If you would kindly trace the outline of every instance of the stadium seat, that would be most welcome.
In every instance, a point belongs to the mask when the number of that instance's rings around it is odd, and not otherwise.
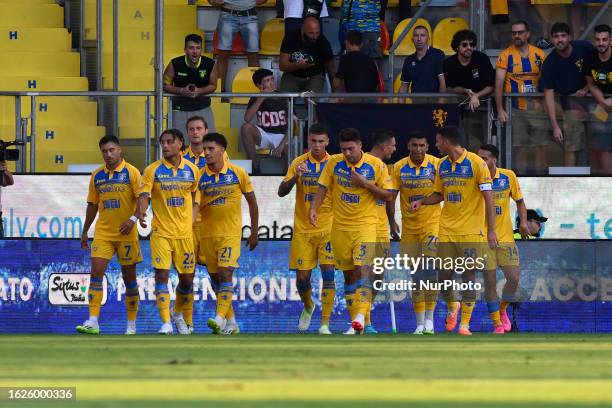
[[[154,2],[139,0],[119,1],[119,31],[129,28],[135,28],[142,29],[153,32],[155,24],[155,11]],[[179,30],[185,27],[196,27],[197,23],[197,8],[184,2],[180,5],[174,4],[169,4],[166,2],[164,9],[164,30],[170,30],[174,29]],[[85,40],[96,40],[96,0],[85,0],[84,20]],[[108,43],[108,38],[112,44],[112,30],[113,24],[112,1],[105,1],[103,4],[103,32],[104,40]]]
[[[88,82],[86,77],[46,77],[42,75],[33,75],[31,76],[16,76],[10,77],[4,76],[0,76],[0,89],[7,91],[88,91]]]
[[[25,50],[32,52],[44,51],[45,52],[67,52],[71,51],[71,36],[66,28],[40,28],[22,27],[18,28],[12,27],[4,27],[0,29],[0,52],[22,52]]]
[[[242,39],[240,33],[237,33],[234,39],[232,46],[232,50],[230,55],[235,56],[241,56],[246,55],[246,50]],[[218,45],[218,35],[216,30],[213,36],[213,55],[217,56],[219,52]]]
[[[79,77],[80,73],[80,54],[77,52],[40,52],[24,51],[22,52],[2,52],[2,64],[0,64],[0,75],[7,76],[41,75],[50,76]]]
[[[155,48],[155,36],[154,29],[128,28],[120,28],[118,38],[119,48],[119,52],[147,52],[154,56]],[[177,52],[183,52],[184,48],[184,38],[188,35],[193,33],[198,34],[205,38],[205,33],[193,27],[187,26],[181,29],[170,29],[164,30],[164,52],[174,51]],[[104,52],[112,53],[113,49],[112,38],[112,31],[103,34],[104,46]],[[202,52],[205,52],[204,45],[203,46]]]
[[[239,144],[239,129],[235,128],[225,127],[217,127],[217,131],[225,136],[228,144],[227,149],[227,153],[230,159],[245,160],[246,158],[246,154],[238,150]]]
[[[433,47],[437,48],[443,51],[447,56],[455,53],[451,46],[452,39],[455,33],[460,30],[469,29],[469,24],[465,19],[456,17],[442,19],[435,27],[433,33]]]
[[[340,29],[340,21],[337,19],[329,17],[321,18],[322,31],[325,37],[326,37],[330,44],[334,55],[339,55],[342,48],[340,43],[338,34]]]
[[[391,44],[390,43],[390,39],[389,32],[385,23],[381,19],[380,24],[380,41],[381,51],[384,55],[388,55],[388,51]]]
[[[46,125],[60,125],[66,123],[66,117],[70,116],[70,125],[89,125],[97,123],[97,103],[80,97],[36,97],[36,103],[37,107],[36,112],[37,123],[42,123]],[[14,130],[15,116],[15,102],[13,97],[4,96],[0,98],[0,123]],[[30,97],[22,97],[22,116],[26,117],[30,115]]]
[[[0,27],[19,28],[33,27],[42,28],[62,27],[64,22],[64,9],[57,4],[26,4],[18,2],[3,3],[1,7],[0,18]]]
[[[232,93],[258,93],[261,91],[255,85],[252,80],[252,76],[255,71],[259,69],[259,67],[247,67],[240,70],[236,75],[233,80],[231,88]],[[237,104],[247,104],[249,99],[248,97],[242,98],[236,97],[238,98],[232,98],[232,103]]]
[[[415,52],[414,46],[412,42],[412,34],[415,27],[421,25],[427,28],[431,36],[432,31],[429,23],[426,19],[419,18],[416,23],[411,29],[408,33],[395,51],[395,55],[409,55]],[[410,22],[410,18],[401,21],[397,26],[393,34],[393,43],[395,43],[404,29],[407,27]]]
[[[261,44],[260,49],[260,55],[267,55],[276,56],[280,54],[280,49],[282,41],[284,37],[284,23],[283,19],[277,18],[272,18],[267,21],[261,30],[260,41]]]

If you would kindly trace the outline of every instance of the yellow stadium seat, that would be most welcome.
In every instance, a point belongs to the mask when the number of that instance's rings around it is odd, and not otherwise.
[[[119,30],[130,28],[153,30],[155,25],[155,11],[154,2],[129,0],[119,2]],[[179,30],[185,27],[196,27],[197,21],[197,10],[196,6],[187,5],[186,3],[179,5],[166,3],[164,10],[164,29],[169,30],[174,29]],[[85,0],[85,16],[84,18],[85,40],[96,40],[96,0]],[[106,42],[108,36],[112,40],[113,17],[112,8],[112,1],[105,1],[103,4],[103,30],[104,39]]]
[[[8,91],[88,91],[88,80],[84,77],[47,77],[39,75],[31,76],[15,76],[11,77],[5,76],[0,76],[0,90]]]
[[[22,52],[25,50],[32,52],[42,51],[51,52],[71,51],[71,36],[65,28],[32,28],[25,27],[21,28],[0,28],[0,52]]]
[[[395,51],[395,55],[409,55],[415,52],[414,46],[412,42],[412,35],[415,27],[420,26],[426,27],[431,36],[432,31],[429,23],[426,19],[419,18],[415,24],[404,38],[397,49]],[[408,25],[411,19],[409,18],[401,21],[397,26],[393,34],[393,45],[399,37],[402,32]]]
[[[53,27],[58,28],[63,27],[64,21],[64,9],[57,4],[26,4],[15,2],[2,5],[0,15],[0,27],[15,28],[36,27],[40,28],[45,27],[51,28]]]
[[[274,18],[267,21],[262,29],[260,37],[261,46],[260,51],[260,55],[271,55],[275,56],[280,54],[280,48],[285,33],[284,30],[284,20],[279,18]]]
[[[149,52],[153,55],[155,48],[155,36],[154,29],[128,28],[120,28],[118,37],[119,45],[119,52]],[[168,29],[164,31],[164,52],[183,52],[184,48],[184,40],[187,35],[192,34],[199,34],[204,38],[205,33],[196,29],[187,27],[180,29]],[[104,52],[112,53],[113,49],[113,45],[112,30],[103,33],[104,48]]]
[[[259,67],[245,67],[240,70],[236,75],[233,80],[232,85],[232,93],[258,93],[261,91],[255,85],[252,80],[252,76],[255,71],[259,69]],[[249,99],[247,96],[243,98],[232,98],[232,103],[237,104],[247,104]]]
[[[227,127],[217,127],[217,132],[225,136],[228,144],[227,149],[227,153],[230,159],[246,159],[245,153],[238,150],[239,142],[239,129],[235,128]]]
[[[211,109],[213,113],[215,120],[215,127],[230,128],[230,103],[221,102],[221,98],[211,98]],[[217,92],[221,89],[219,84],[217,87]]]
[[[276,0],[268,0],[263,4],[256,7],[275,7],[276,5]],[[283,0],[278,0],[281,1]]]
[[[435,27],[433,33],[433,47],[437,48],[443,51],[447,56],[455,53],[451,46],[452,39],[455,33],[460,30],[469,29],[469,24],[465,19],[456,17],[442,19]]]
[[[20,0],[21,5],[22,4],[31,4],[35,5],[46,4],[55,4],[58,2],[55,0]],[[9,4],[14,4],[16,0],[0,0],[0,5]]]
[[[36,97],[36,103],[37,107],[36,112],[37,125],[47,125],[70,124],[71,126],[78,125],[89,125],[97,123],[97,103],[93,101],[70,99],[72,97]],[[0,97],[0,123],[5,124],[14,130],[15,114],[15,103],[13,97]],[[22,117],[26,117],[30,115],[30,97],[22,97]]]
[[[119,126],[141,126],[144,132],[145,120],[145,97],[120,97],[118,109],[119,111]],[[150,116],[151,123],[153,126],[153,117],[155,114],[155,101],[152,96],[150,99]],[[164,98],[163,108],[164,116],[167,112],[167,102],[168,98]]]
[[[42,150],[37,147],[36,158],[36,172],[67,172],[69,168],[69,165],[84,164],[102,164],[101,156],[96,144],[94,149],[90,148],[82,150]]]
[[[392,8],[399,7],[399,0],[389,0],[387,4],[387,8]],[[420,0],[411,0],[411,6],[412,6],[416,7],[420,5]]]
[[[54,76],[65,76],[67,77],[80,75],[80,54],[76,52],[1,52],[3,62],[0,65],[0,75],[13,76],[37,75]]]

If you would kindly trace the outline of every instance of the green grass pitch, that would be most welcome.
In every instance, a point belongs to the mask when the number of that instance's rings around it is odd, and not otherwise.
[[[195,406],[218,407],[446,407],[450,408],[521,407],[612,407],[612,335],[555,335],[521,334],[504,336],[480,335],[465,339],[453,334],[419,337],[407,335],[348,336],[282,335],[239,335],[234,337],[198,336],[181,337],[141,336],[56,336],[38,335],[24,336],[0,335],[0,386],[76,386],[77,402],[11,403],[0,400],[0,406],[33,407],[188,407]]]

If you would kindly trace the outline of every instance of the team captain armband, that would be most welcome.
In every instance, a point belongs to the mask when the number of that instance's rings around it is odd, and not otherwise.
[[[479,185],[480,191],[491,191],[492,189],[492,184],[490,183],[484,183]]]

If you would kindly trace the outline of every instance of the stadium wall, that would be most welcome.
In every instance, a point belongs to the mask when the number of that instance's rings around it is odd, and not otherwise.
[[[6,236],[18,238],[80,238],[84,221],[89,175],[16,175],[15,186],[3,189],[2,194],[3,216]],[[612,177],[520,177],[520,182],[527,206],[537,210],[548,217],[541,234],[542,238],[555,239],[612,239],[612,191],[609,187],[612,183]],[[259,205],[260,223],[259,237],[270,239],[290,239],[292,234],[294,203],[294,191],[284,198],[278,199],[277,190],[282,178],[269,176],[254,176],[253,183]],[[243,202],[243,225],[249,225],[248,206]],[[396,221],[401,222],[399,203],[396,207]],[[150,230],[140,229],[141,236],[148,236]],[[516,217],[516,209],[513,202],[511,208],[512,217]],[[248,237],[248,226],[242,229]],[[89,231],[93,237],[93,228]]]
[[[518,242],[521,257],[522,271],[519,295],[522,301],[514,316],[521,332],[612,333],[612,241],[536,241]],[[89,280],[90,259],[88,251],[81,250],[79,240],[46,240],[14,239],[0,242],[0,333],[45,333],[68,334],[87,317],[86,297]],[[295,276],[288,268],[289,241],[262,241],[253,253],[243,248],[239,269],[235,274],[235,310],[242,331],[249,333],[294,333],[301,306],[295,285]],[[104,285],[104,304],[101,315],[101,330],[108,334],[122,334],[125,328],[124,288],[118,263],[113,261],[109,267]],[[149,242],[144,239],[141,243],[144,260],[137,268],[141,302],[137,324],[139,333],[155,333],[160,324],[155,302],[153,272],[151,267]],[[415,326],[409,292],[379,293],[372,314],[373,323],[382,332],[391,332],[389,298],[394,299],[398,331],[410,332]],[[194,322],[197,333],[208,333],[205,322],[215,311],[214,297],[205,269],[199,266],[196,275]],[[343,299],[342,273],[336,272],[337,297],[331,321],[331,331],[340,332],[347,328],[348,316]],[[489,332],[492,328],[484,303],[479,300],[472,319],[472,330]],[[446,307],[439,301],[434,320],[439,331],[443,327]],[[314,295],[319,306],[320,272],[315,269],[314,278],[319,284],[315,286]],[[398,281],[409,277],[392,270],[385,279]],[[170,289],[172,296],[177,282],[176,274],[172,272]],[[311,327],[316,330],[321,313],[317,311]],[[498,271],[499,290],[504,279]],[[399,248],[395,242],[393,251]]]

